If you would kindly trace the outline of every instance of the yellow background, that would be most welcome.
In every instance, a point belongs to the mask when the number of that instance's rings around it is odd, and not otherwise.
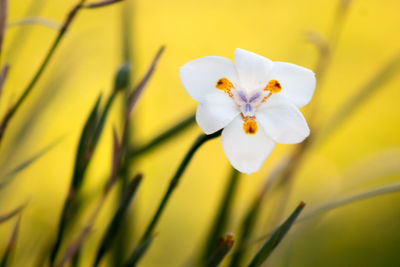
[[[83,10],[77,17],[40,81],[11,124],[2,142],[0,154],[1,180],[13,168],[50,143],[60,140],[57,145],[31,166],[13,178],[13,182],[0,192],[0,212],[5,212],[28,200],[28,205],[24,211],[13,266],[32,266],[43,249],[54,238],[62,205],[70,182],[77,142],[85,119],[100,91],[108,95],[112,87],[115,72],[122,63],[122,9],[129,10],[132,25],[131,34],[134,63],[133,70],[135,83],[144,74],[159,47],[166,44],[166,50],[151,81],[134,112],[134,142],[145,142],[194,111],[197,103],[184,91],[179,79],[179,67],[191,60],[202,56],[217,55],[233,59],[234,48],[241,47],[277,61],[286,61],[313,69],[318,59],[317,49],[306,40],[306,31],[316,31],[326,38],[331,30],[338,2],[330,0],[247,0],[210,0],[196,1],[131,0],[96,10]],[[390,183],[399,180],[399,170],[365,181],[369,174],[389,161],[396,167],[399,161],[400,129],[400,74],[378,89],[324,144],[309,151],[303,166],[299,169],[285,215],[302,199],[309,209],[334,197]],[[394,194],[357,203],[332,212],[322,219],[314,218],[295,227],[270,260],[272,266],[393,266],[400,262],[399,195]],[[400,2],[395,0],[352,1],[324,83],[317,98],[319,108],[316,117],[316,126],[326,125],[347,99],[352,96],[400,51]],[[203,145],[190,163],[157,228],[158,236],[142,262],[142,266],[177,266],[187,262],[201,247],[227,181],[230,166],[217,139]],[[179,163],[190,145],[201,131],[195,124],[188,131],[138,160],[132,168],[143,172],[145,176],[129,218],[134,222],[131,249],[147,224]],[[17,98],[35,72],[56,35],[55,29],[31,25],[8,28],[2,61],[10,63],[11,70],[1,97],[0,108],[2,114]],[[85,195],[90,203],[94,202],[108,174],[111,161],[111,136],[113,126],[119,127],[119,102],[114,106],[84,186]],[[279,145],[258,173],[241,177],[230,228],[235,233],[246,209],[261,187],[269,170],[293,149],[294,145]],[[76,0],[11,0],[9,4],[9,23],[30,16],[38,16],[61,23]],[[101,235],[112,213],[113,204],[111,196],[85,246],[82,266],[89,266]],[[13,226],[12,222],[0,225],[0,247],[4,248]],[[259,234],[270,231],[264,225],[268,218],[262,215]],[[363,165],[357,165],[367,157],[372,158],[376,153],[384,155]],[[273,197],[264,207],[266,216],[270,207],[278,206]],[[355,166],[361,166],[353,174],[341,175]],[[84,210],[89,214],[92,206],[87,205]],[[305,109],[306,120],[311,114]]]

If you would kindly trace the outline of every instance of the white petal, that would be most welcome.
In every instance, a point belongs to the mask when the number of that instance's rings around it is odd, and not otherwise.
[[[266,132],[272,139],[278,143],[287,144],[293,144],[301,142],[309,135],[310,131],[305,119],[298,109],[290,100],[278,95],[274,95],[260,106],[256,114],[257,119]]]
[[[271,71],[273,65],[272,61],[268,59],[254,53],[238,48],[235,50],[234,59],[236,68],[238,73],[240,85],[246,90],[249,94],[257,90],[263,89],[267,84],[269,80],[269,75]]]
[[[282,88],[281,94],[290,99],[297,107],[301,107],[307,104],[311,99],[316,85],[316,81],[314,73],[310,70],[290,63],[280,62],[274,62],[272,71],[270,75],[271,80],[277,80],[281,84]]]
[[[216,84],[220,78],[226,78],[235,84],[237,81],[237,74],[233,62],[226,58],[213,56],[204,57],[190,61],[180,68],[180,76],[183,86],[192,98],[199,102],[208,94],[217,91]]]
[[[207,95],[203,100],[198,106],[196,114],[196,120],[201,129],[207,134],[211,134],[221,129],[231,122],[240,112],[232,99],[228,95],[221,91],[217,91]]]
[[[228,159],[234,168],[241,172],[249,174],[257,171],[260,169],[264,162],[273,150],[275,146],[275,142],[266,135],[262,127],[258,127],[257,133],[253,135],[245,134],[243,127],[243,122],[240,116],[238,116],[222,131],[221,140],[223,149]]]

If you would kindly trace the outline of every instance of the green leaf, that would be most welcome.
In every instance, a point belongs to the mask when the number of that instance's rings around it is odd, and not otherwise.
[[[232,248],[234,244],[234,237],[233,233],[226,233],[224,237],[220,238],[220,239],[217,245],[213,250],[210,257],[205,266],[208,267],[214,267],[219,266],[219,265]]]
[[[282,240],[289,230],[303,209],[306,203],[301,202],[298,206],[286,220],[286,221],[277,228],[268,239],[257,253],[249,265],[249,267],[256,267],[261,265],[270,255]]]
[[[113,242],[117,235],[122,224],[124,217],[125,217],[131,202],[140,184],[142,179],[142,175],[138,174],[129,184],[126,190],[123,198],[119,205],[119,206],[106,231],[102,239],[101,243],[99,247],[95,261],[94,266],[98,266],[102,258],[112,247]]]
[[[215,133],[210,135],[201,134],[195,141],[183,159],[177,170],[172,178],[168,187],[151,221],[145,231],[137,246],[131,254],[128,260],[124,266],[135,266],[147,250],[152,240],[151,236],[153,236],[153,231],[159,220],[170,198],[180,182],[181,178],[189,163],[192,158],[197,150],[206,142],[217,137],[221,135],[221,130]]]

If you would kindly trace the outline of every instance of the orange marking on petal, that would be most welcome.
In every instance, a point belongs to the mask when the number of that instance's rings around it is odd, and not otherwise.
[[[276,80],[270,80],[267,85],[264,89],[266,91],[270,91],[272,93],[277,93],[281,91],[282,89],[282,87],[280,83]]]
[[[256,134],[257,130],[258,130],[258,126],[256,122],[253,118],[249,117],[251,118],[246,118],[246,119],[243,124],[243,129],[246,134],[250,134],[252,135]]]
[[[232,92],[231,94],[231,89],[234,87],[232,83],[226,78],[222,78],[217,81],[216,86],[217,89],[222,90],[226,93],[231,97],[233,97]]]

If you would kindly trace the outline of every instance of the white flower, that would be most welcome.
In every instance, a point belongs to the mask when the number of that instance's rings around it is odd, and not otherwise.
[[[191,97],[199,102],[196,115],[197,123],[206,134],[211,134],[223,128],[221,139],[223,149],[233,167],[241,172],[250,174],[259,170],[274,148],[276,143],[293,144],[303,141],[309,134],[309,128],[303,116],[298,109],[304,106],[311,100],[315,87],[316,81],[313,72],[305,68],[289,63],[275,62],[251,52],[241,49],[235,49],[234,63],[229,59],[214,56],[204,57],[191,61],[180,68],[180,76],[184,87]]]

